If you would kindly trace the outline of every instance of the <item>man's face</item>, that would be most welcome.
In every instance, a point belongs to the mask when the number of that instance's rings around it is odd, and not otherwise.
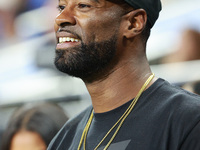
[[[118,5],[108,1],[102,0],[60,0],[58,7],[60,11],[56,19],[55,28],[58,43],[56,47],[56,53],[55,64],[58,69],[63,72],[73,76],[79,77],[83,79],[88,78],[99,73],[103,71],[105,67],[109,66],[115,55],[116,54],[118,33],[119,33],[120,19],[123,14],[122,8]]]

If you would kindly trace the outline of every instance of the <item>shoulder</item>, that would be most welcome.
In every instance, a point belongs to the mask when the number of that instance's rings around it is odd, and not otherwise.
[[[65,140],[69,142],[69,143],[72,142],[73,138],[73,137],[76,133],[76,131],[84,125],[88,118],[88,117],[90,114],[92,110],[92,106],[90,106],[87,108],[79,114],[76,116],[67,121],[66,123],[57,134],[53,139],[49,145],[47,150],[53,150],[58,148],[59,146],[59,148],[63,146],[63,143],[61,143]],[[65,143],[64,144],[65,146]]]
[[[162,79],[158,79],[155,84],[154,90],[152,95],[154,96],[155,95],[163,99],[162,102],[167,102],[172,103],[178,105],[178,104],[181,105],[185,106],[190,107],[190,105],[200,105],[200,95],[195,94],[185,90],[175,85],[171,84],[168,82]]]
[[[163,130],[171,135],[170,139],[173,139],[172,143],[178,140],[180,145],[183,149],[180,150],[191,150],[189,149],[195,150],[200,149],[200,96],[193,93],[187,91],[162,79],[158,79],[155,83],[154,88],[149,92],[145,103],[148,107],[148,111],[147,115],[151,115],[150,117],[154,118],[156,122],[158,127],[163,127]]]
[[[184,109],[190,109],[195,110],[195,108],[198,108],[198,111],[200,111],[199,106],[200,108],[200,96],[198,95],[185,90],[175,85],[173,85],[169,83],[166,81],[165,80],[165,85],[164,87],[166,91],[164,94],[166,94],[166,97],[167,95],[169,101],[175,105],[178,105],[176,106],[180,108],[179,109],[183,108]]]
[[[153,92],[152,97],[156,96],[159,99],[156,101],[160,102],[160,105],[163,106],[163,110],[165,106],[166,107],[172,112],[184,114],[192,114],[192,113],[200,115],[200,96],[198,95],[185,90],[175,85],[173,85],[166,81],[162,79],[158,79],[159,84],[157,83],[160,86],[157,86],[157,89]]]
[[[152,89],[150,93],[146,97],[146,104],[149,106],[149,111],[152,111],[152,114],[158,116],[165,116],[169,123],[170,122],[177,126],[189,126],[192,128],[195,124],[199,122],[200,118],[200,96],[187,91],[177,86],[173,85],[166,81],[162,79],[158,79],[154,84]]]
[[[172,121],[176,127],[183,127],[182,130],[182,131],[186,131],[186,129],[188,133],[195,127],[200,125],[199,123],[200,121],[200,96],[198,95],[185,90],[175,85],[173,85],[163,80],[163,83],[159,90],[156,91],[159,93],[159,101],[161,101],[159,106],[160,106],[162,111],[166,114],[168,114],[168,119]]]

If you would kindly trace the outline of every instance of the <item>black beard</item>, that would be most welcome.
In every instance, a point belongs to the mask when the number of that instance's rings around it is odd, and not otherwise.
[[[109,64],[113,58],[116,52],[116,44],[117,38],[116,40],[116,35],[115,35],[108,40],[96,43],[94,42],[87,45],[81,42],[81,46],[77,46],[67,50],[56,50],[56,57],[54,63],[57,69],[61,71],[62,72],[66,73],[71,76],[78,77],[82,79],[87,79],[92,78],[102,72]]]

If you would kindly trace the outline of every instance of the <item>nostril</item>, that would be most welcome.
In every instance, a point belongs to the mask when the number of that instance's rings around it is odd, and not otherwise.
[[[60,23],[60,27],[63,27],[73,25],[69,22],[62,22],[64,23]]]

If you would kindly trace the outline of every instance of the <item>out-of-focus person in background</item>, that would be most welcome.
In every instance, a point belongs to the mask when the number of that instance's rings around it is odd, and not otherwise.
[[[0,45],[1,47],[8,46],[11,44],[15,44],[19,42],[23,42],[23,41],[33,37],[38,36],[42,34],[42,32],[45,32],[41,26],[44,25],[41,23],[41,19],[42,13],[38,18],[37,11],[33,13],[34,10],[39,10],[39,8],[47,6],[50,6],[52,0],[8,0],[10,1],[5,0],[1,0],[0,3]],[[35,14],[35,17],[32,15]]]
[[[200,60],[200,33],[199,31],[192,28],[185,28],[182,33],[180,37],[179,43],[177,45],[174,52],[162,58],[160,62],[164,64],[175,63],[187,62],[191,61]],[[200,81],[198,80],[193,80],[193,81],[181,83],[181,85],[180,85],[182,88],[194,93],[200,95]],[[184,66],[182,64],[180,68]],[[198,69],[197,67],[196,69]]]
[[[7,127],[4,133],[3,134],[1,142],[1,150],[46,150],[47,147],[49,143],[55,135],[68,119],[67,115],[66,114],[62,108],[58,105],[53,103],[49,103],[45,102],[46,103],[37,103],[33,104],[31,103],[26,104],[15,111],[11,117]]]
[[[1,0],[0,3],[0,39],[2,42],[9,39],[12,40],[15,36],[15,29],[14,22],[16,17],[24,10],[24,6],[26,5],[25,0],[11,0],[9,1],[5,0]]]
[[[162,59],[162,63],[167,63],[182,62],[187,61],[196,60],[200,59],[200,32],[194,29],[190,28],[189,28],[183,31],[178,45],[177,46],[175,51],[174,52],[167,56]]]

